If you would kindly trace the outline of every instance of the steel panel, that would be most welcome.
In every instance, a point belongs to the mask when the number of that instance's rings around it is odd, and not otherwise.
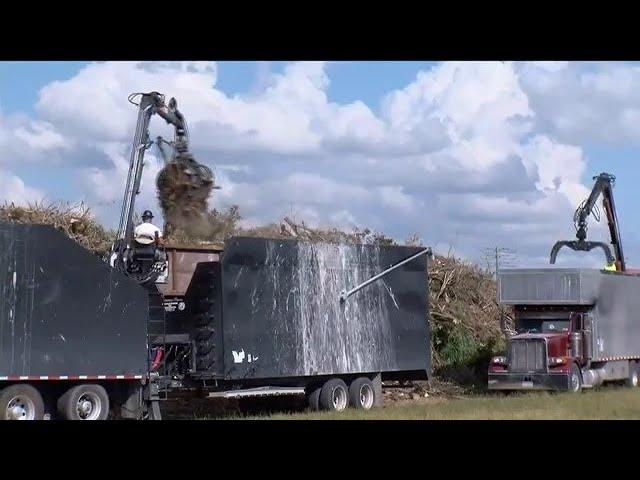
[[[147,346],[148,295],[145,290],[54,228],[42,225],[20,225],[1,223],[0,228],[0,376],[28,376],[128,374],[147,374]]]
[[[602,275],[599,270],[589,269],[563,269],[550,268],[546,269],[508,269],[500,271],[498,278],[498,299],[500,303],[509,304],[551,305],[556,304],[583,305],[593,304],[597,296]]]
[[[355,294],[342,305],[339,299],[340,291],[353,287],[390,266],[418,252],[420,248],[406,247],[355,246],[304,243],[291,240],[272,240],[256,238],[235,238],[228,241],[223,256],[223,320],[225,364],[225,377],[234,379],[321,375],[344,373],[417,370],[430,370],[426,268],[426,256],[416,259]]]

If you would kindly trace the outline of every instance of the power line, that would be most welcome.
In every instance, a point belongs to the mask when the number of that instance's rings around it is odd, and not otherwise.
[[[515,265],[517,258],[517,251],[514,249],[496,246],[491,248],[485,248],[484,251],[488,271],[497,278],[497,273],[502,268],[507,268],[512,267]]]

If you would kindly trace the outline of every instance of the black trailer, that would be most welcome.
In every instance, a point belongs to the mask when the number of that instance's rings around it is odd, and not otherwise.
[[[106,419],[110,410],[123,417],[139,417],[144,387],[148,379],[147,319],[149,310],[147,291],[51,226],[1,223],[0,232],[0,417],[6,419],[39,419],[53,414],[69,419]]]
[[[225,351],[224,376],[231,379],[291,377],[388,372],[420,372],[424,376],[429,367],[426,309],[426,257],[417,259],[342,301],[341,292],[357,285],[422,250],[415,247],[348,246],[250,238],[235,238],[229,242],[223,255],[222,274],[223,320],[222,329]]]
[[[349,405],[368,409],[381,402],[381,379],[426,379],[430,371],[427,288],[427,249],[408,247],[330,245],[256,238],[231,238],[223,248],[170,250],[168,275],[159,283],[144,288],[51,226],[0,224],[0,418],[23,419],[54,417],[73,419],[105,419],[108,413],[122,418],[159,418],[158,402],[175,394],[211,397],[235,397],[292,394],[306,395],[312,408],[343,409]]]
[[[360,408],[370,408],[381,403],[381,380],[386,379],[427,379],[430,372],[430,344],[428,324],[427,269],[427,249],[415,247],[310,243],[293,240],[236,237],[227,241],[224,250],[206,252],[180,249],[170,253],[169,283],[160,286],[166,301],[166,343],[159,334],[155,346],[174,353],[166,361],[167,375],[179,389],[197,380],[206,386],[209,397],[237,397],[292,394],[307,395],[311,408],[342,409],[349,405]],[[189,268],[194,272],[187,287],[184,280]],[[175,362],[186,357],[194,360],[178,366]],[[361,285],[381,273],[385,274],[369,284]]]

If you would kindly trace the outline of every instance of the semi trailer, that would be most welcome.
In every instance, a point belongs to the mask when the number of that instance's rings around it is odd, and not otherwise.
[[[220,398],[275,395],[305,395],[311,408],[341,410],[349,406],[367,409],[380,404],[382,379],[425,379],[430,375],[430,356],[426,281],[428,249],[366,245],[337,245],[259,238],[231,238],[223,246],[167,248],[168,270],[153,283],[143,285],[119,271],[51,226],[0,223],[0,416],[4,419],[27,419],[56,418],[94,420],[109,418],[160,418],[160,402],[175,395]]]
[[[608,382],[626,382],[629,386],[637,387],[640,367],[640,323],[637,318],[640,307],[640,272],[628,269],[624,258],[616,209],[613,194],[614,176],[606,172],[594,177],[595,183],[589,197],[579,205],[575,213],[576,240],[556,242],[551,249],[550,263],[555,264],[558,253],[564,246],[576,251],[588,251],[598,248],[604,250],[606,261],[604,269],[574,268],[506,269],[497,273],[498,302],[514,309],[515,332],[507,332],[507,353],[492,359],[489,367],[488,390],[562,390],[576,392]],[[597,211],[596,202],[601,194],[610,234],[610,243],[587,240],[587,218]]]

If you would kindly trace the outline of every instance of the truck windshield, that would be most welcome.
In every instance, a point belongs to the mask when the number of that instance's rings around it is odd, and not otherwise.
[[[570,321],[566,319],[518,319],[516,326],[517,333],[551,333],[568,332],[570,327]]]

